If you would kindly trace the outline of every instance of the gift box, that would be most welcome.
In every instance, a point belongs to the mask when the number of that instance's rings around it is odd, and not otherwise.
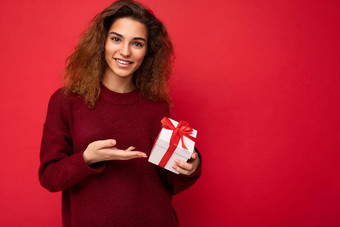
[[[179,159],[185,162],[190,159],[194,151],[195,141],[197,135],[197,131],[191,128],[187,122],[183,121],[178,122],[169,118],[165,117],[161,121],[163,125],[161,131],[156,139],[149,158],[148,161],[175,173],[178,174],[176,170],[171,167],[174,165],[176,159]]]

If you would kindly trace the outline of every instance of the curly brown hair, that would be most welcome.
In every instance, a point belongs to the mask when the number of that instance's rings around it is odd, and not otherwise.
[[[165,100],[171,108],[172,104],[168,90],[168,84],[173,64],[173,47],[165,27],[161,21],[156,18],[151,10],[136,2],[131,0],[120,0],[113,3],[96,16],[90,23],[89,27],[83,34],[73,53],[66,59],[65,74],[65,83],[64,88],[66,93],[72,92],[77,94],[84,98],[85,102],[90,108],[94,107],[100,93],[100,86],[107,63],[104,56],[105,50],[105,42],[111,25],[119,18],[131,18],[145,25],[147,30],[147,51],[142,64],[135,72],[133,76],[133,83],[139,90],[142,96],[153,101],[161,100]]]

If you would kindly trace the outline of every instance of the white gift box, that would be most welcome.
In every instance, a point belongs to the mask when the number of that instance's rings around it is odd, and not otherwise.
[[[195,141],[183,135],[184,136],[179,140],[178,145],[174,151],[170,158],[164,167],[164,168],[177,174],[179,173],[171,167],[175,164],[175,160],[178,159],[187,162],[188,159],[190,159],[194,151]],[[167,129],[163,127],[160,132],[153,147],[148,161],[156,165],[159,165],[163,157],[168,150],[170,146],[170,141],[174,131],[175,130]],[[197,134],[197,130],[193,129],[189,136],[196,138]],[[169,118],[169,119],[175,128],[178,126],[179,122],[176,121]],[[183,148],[182,142],[184,143],[187,149]],[[183,141],[182,140],[183,137]]]

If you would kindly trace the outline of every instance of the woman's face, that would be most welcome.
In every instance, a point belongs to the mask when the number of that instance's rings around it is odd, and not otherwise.
[[[108,34],[107,39],[105,45],[105,59],[107,63],[107,71],[109,76],[124,78],[132,78],[134,72],[139,68],[142,63],[147,50],[147,31],[145,25],[131,18],[120,18],[115,21],[110,28]]]

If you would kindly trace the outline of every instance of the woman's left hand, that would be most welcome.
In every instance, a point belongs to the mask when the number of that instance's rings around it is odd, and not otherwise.
[[[173,168],[181,174],[186,175],[190,175],[194,172],[195,172],[198,167],[200,163],[200,160],[197,153],[198,152],[194,152],[191,157],[187,162],[185,162],[181,160],[176,159],[175,162],[175,164],[171,167]]]

